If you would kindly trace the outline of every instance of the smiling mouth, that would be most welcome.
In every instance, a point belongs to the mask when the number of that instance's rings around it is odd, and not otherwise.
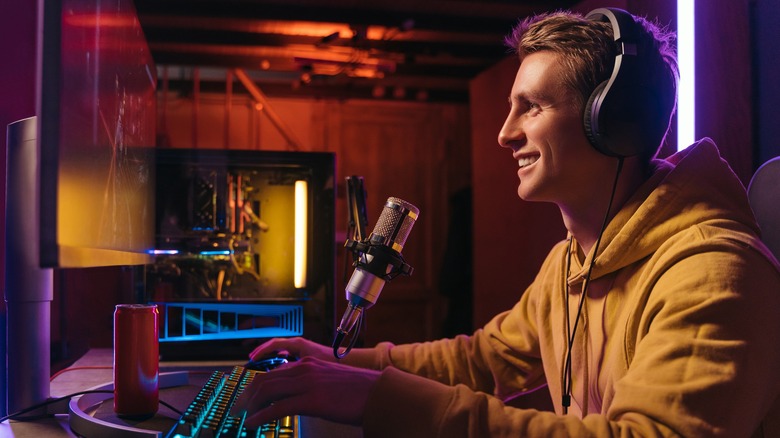
[[[519,159],[518,160],[519,168],[521,169],[530,165],[534,163],[540,158],[537,154],[533,156],[524,157]]]

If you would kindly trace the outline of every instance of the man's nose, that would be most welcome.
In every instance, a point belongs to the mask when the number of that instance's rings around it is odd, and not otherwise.
[[[522,142],[524,138],[525,138],[521,120],[510,113],[498,134],[498,142],[501,147],[507,148],[511,148],[519,142]]]

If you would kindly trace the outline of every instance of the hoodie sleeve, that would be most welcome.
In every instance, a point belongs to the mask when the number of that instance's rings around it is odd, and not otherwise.
[[[388,367],[383,372],[367,404],[363,422],[364,437],[370,438],[395,438],[401,436],[408,438],[445,437],[449,438],[516,437],[562,438],[567,437],[606,436],[622,436],[616,427],[601,416],[590,416],[582,420],[575,417],[562,417],[550,412],[509,407],[496,398],[481,392],[475,392],[462,385],[450,386]],[[659,436],[675,436],[668,428],[652,426]]]
[[[450,386],[388,367],[383,372],[368,403],[363,425],[365,437],[448,437],[527,436],[552,437],[550,426],[558,421],[554,413],[509,408],[496,398],[481,392],[473,391],[463,385]]]
[[[546,314],[544,295],[549,292],[549,281],[544,273],[556,272],[560,250],[553,250],[543,264],[540,274],[524,293],[513,308],[496,316],[481,329],[469,336],[461,335],[454,338],[421,343],[392,346],[377,346],[387,353],[386,365],[449,385],[461,384],[471,389],[493,395],[501,400],[506,400],[520,394],[540,388],[546,384],[540,346],[540,329],[539,314]]]

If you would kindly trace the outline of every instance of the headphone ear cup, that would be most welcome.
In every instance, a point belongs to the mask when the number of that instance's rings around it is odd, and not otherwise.
[[[640,155],[645,157],[657,150],[668,128],[668,115],[657,94],[660,90],[654,90],[652,72],[656,67],[650,53],[651,49],[642,45],[640,40],[640,26],[631,14],[621,9],[613,8],[600,8],[589,12],[586,17],[591,20],[607,22],[611,24],[618,51],[610,78],[596,86],[583,110],[583,123],[587,138],[597,151],[612,157],[628,157]]]
[[[609,81],[603,81],[593,91],[584,106],[583,119],[584,130],[588,140],[595,149],[604,154],[612,156],[614,155],[604,143],[598,131],[601,126],[599,118],[601,114],[599,102],[603,102],[602,95]]]

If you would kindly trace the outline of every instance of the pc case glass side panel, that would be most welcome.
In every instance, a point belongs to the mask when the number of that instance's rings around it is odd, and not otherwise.
[[[159,151],[157,162],[158,189],[156,209],[157,213],[156,260],[151,268],[147,290],[151,301],[268,301],[305,300],[325,284],[332,284],[332,268],[317,266],[332,264],[333,254],[319,260],[312,267],[313,247],[333,253],[333,154],[313,154],[294,152],[190,150]],[[295,283],[296,227],[296,213],[302,210],[296,206],[296,185],[306,181],[306,242],[305,285]]]
[[[161,354],[167,357],[216,357],[240,352],[259,339],[275,336],[303,336],[321,343],[328,342],[335,328],[335,154],[324,152],[308,152],[174,148],[156,150],[156,257],[146,270],[146,300],[165,307],[165,332],[161,334]],[[297,289],[293,282],[295,183],[301,180],[307,181],[307,233],[306,286]],[[231,317],[232,305],[242,310]],[[276,316],[281,309],[293,310]]]
[[[294,187],[278,180],[276,169],[261,168],[247,169],[222,167],[206,165],[184,165],[177,170],[164,165],[160,167],[161,191],[158,198],[160,231],[157,241],[158,255],[153,269],[162,276],[157,279],[171,285],[175,297],[186,300],[206,300],[267,299],[294,296],[293,282],[294,226]]]

